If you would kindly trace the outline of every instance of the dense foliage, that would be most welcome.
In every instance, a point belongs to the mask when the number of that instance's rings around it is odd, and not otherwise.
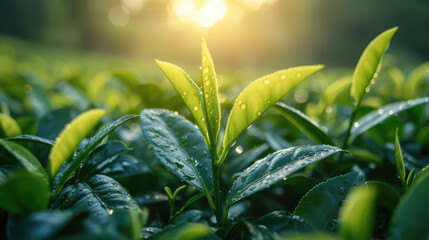
[[[279,239],[426,239],[429,235],[429,209],[425,203],[429,193],[429,128],[428,63],[421,64],[408,74],[390,63],[382,65],[383,57],[397,28],[392,28],[382,33],[369,43],[352,74],[329,70],[325,74],[322,65],[301,66],[283,69],[257,79],[242,89],[237,88],[240,82],[227,81],[241,76],[216,73],[212,57],[203,38],[201,48],[201,74],[196,81],[178,66],[163,61],[155,60],[169,81],[151,81],[125,70],[111,70],[89,75],[81,71],[51,71],[47,64],[34,62],[30,65],[7,54],[0,56],[0,102],[0,223],[2,239]]]

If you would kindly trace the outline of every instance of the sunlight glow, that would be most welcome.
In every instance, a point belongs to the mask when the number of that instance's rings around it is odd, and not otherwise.
[[[225,4],[223,0],[211,0],[206,3],[202,8],[197,9],[196,4],[191,0],[177,0],[173,2],[173,8],[175,13],[180,20],[187,22],[191,21],[195,21],[202,27],[208,28],[214,25],[218,21],[224,18],[226,14],[227,10],[227,6]]]
[[[183,21],[191,21],[194,19],[196,11],[197,10],[195,5],[194,4],[191,0],[182,0],[180,1],[175,1],[177,2],[175,8],[176,15]]]

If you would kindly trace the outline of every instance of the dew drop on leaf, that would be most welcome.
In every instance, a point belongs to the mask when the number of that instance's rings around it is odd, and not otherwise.
[[[198,106],[194,106],[193,109],[194,111],[198,111],[199,107],[198,109]]]
[[[339,187],[337,191],[338,194],[342,196],[343,194],[344,196],[344,192],[345,192],[343,187]]]
[[[266,81],[265,79],[263,83],[266,85],[269,85],[271,81],[269,79],[266,79]]]
[[[244,110],[245,108],[246,110],[246,106],[247,107],[245,103],[241,103],[243,104],[240,104],[240,108]]]

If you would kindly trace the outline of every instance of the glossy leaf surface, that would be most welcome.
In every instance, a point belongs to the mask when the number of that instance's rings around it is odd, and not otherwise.
[[[405,170],[404,161],[403,159],[401,147],[398,135],[398,129],[396,130],[395,139],[395,145],[394,149],[395,157],[395,161],[397,169],[397,173],[404,185],[405,183]]]
[[[209,146],[208,130],[204,121],[204,117],[202,99],[202,94],[200,89],[190,77],[179,67],[170,63],[165,62],[156,60],[156,62],[178,93],[191,113],[194,117],[196,122],[202,133],[208,146]]]
[[[94,109],[86,112],[80,115],[64,128],[57,139],[55,145],[53,146],[49,155],[49,173],[51,177],[54,177],[60,168],[63,163],[71,156],[76,149],[80,142],[96,125],[107,112],[104,110],[98,109]]]
[[[201,68],[202,87],[204,99],[204,107],[205,107],[208,130],[210,133],[211,140],[216,144],[217,139],[220,127],[221,120],[221,116],[219,100],[218,95],[218,87],[215,69],[212,58],[207,46],[205,39],[203,39],[201,46],[201,62],[202,70]]]
[[[366,92],[366,90],[378,69],[381,61],[381,59],[388,47],[391,39],[397,30],[397,26],[384,32],[371,41],[362,54],[356,67],[354,71],[352,82],[351,91],[351,95],[354,101],[355,106],[359,105],[361,101]]]
[[[50,146],[52,146],[56,143],[55,142],[49,139],[44,138],[36,136],[30,135],[21,135],[7,139],[10,141],[23,142],[28,142],[42,144]]]
[[[310,164],[321,160],[341,151],[339,148],[326,145],[315,145],[313,146],[294,147],[278,151],[256,162],[239,174],[238,178],[234,181],[233,185],[229,191],[226,200],[226,205],[228,206],[256,192],[266,188],[279,181],[285,178],[289,175],[301,169]]]
[[[416,106],[427,103],[429,102],[429,96],[421,98],[389,104],[383,107],[373,111],[365,115],[356,122],[354,124],[351,131],[351,139],[355,138],[369,129],[377,125],[387,119],[401,112]]]
[[[332,178],[313,187],[300,201],[294,212],[295,215],[299,216],[308,221],[319,230],[326,230],[332,222],[337,216],[342,203],[352,187],[359,184],[363,184],[365,178],[357,172],[350,173]]]
[[[316,142],[322,144],[335,145],[330,137],[315,123],[308,117],[303,113],[297,109],[294,108],[283,103],[276,103],[273,107],[284,117],[295,126]]]
[[[225,131],[223,142],[224,151],[227,151],[243,131],[273,105],[303,80],[323,68],[322,64],[321,65],[308,66],[296,67],[278,71],[274,73],[260,78],[254,81],[241,92],[237,98],[231,110]]]
[[[194,124],[182,117],[169,111],[158,109],[146,109],[141,112],[141,126],[144,136],[158,161],[166,167],[172,173],[182,180],[197,188],[200,192],[211,192],[212,188],[212,172],[210,155],[203,138]]]

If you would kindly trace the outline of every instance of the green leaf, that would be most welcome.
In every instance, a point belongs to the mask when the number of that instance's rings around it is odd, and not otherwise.
[[[335,145],[330,137],[315,123],[303,113],[297,109],[294,108],[283,103],[276,103],[273,107],[280,112],[280,114],[284,117],[295,126],[316,142],[322,144]]]
[[[352,128],[350,137],[352,142],[354,138],[355,138],[369,129],[377,125],[387,119],[401,112],[418,105],[428,103],[429,101],[429,97],[423,97],[417,99],[399,102],[389,104],[383,107],[373,111],[365,115],[356,122]]]
[[[425,62],[420,65],[413,70],[405,82],[406,86],[403,88],[407,90],[408,91],[405,91],[406,98],[412,98],[416,96],[419,88],[420,83],[421,85],[422,80],[424,80],[426,75],[429,68],[429,62]]]
[[[165,110],[157,109],[146,109],[141,112],[141,127],[145,138],[148,142],[151,149],[154,154],[156,159],[162,164],[171,172],[179,178],[193,186],[202,192],[210,193],[213,187],[212,182],[212,166],[209,152],[203,138],[194,124],[177,114]]]
[[[0,125],[1,129],[0,133],[2,133],[3,131],[4,136],[1,136],[0,134],[0,137],[8,138],[17,136],[22,134],[21,131],[21,130],[18,124],[13,118],[6,114],[2,113],[0,113]]]
[[[341,239],[333,235],[331,235],[327,233],[310,233],[308,234],[295,234],[278,237],[277,236],[276,240],[339,240]]]
[[[346,197],[345,203],[340,212],[339,217],[341,222],[339,231],[342,239],[353,240],[367,240],[371,239],[375,214],[375,201],[377,196],[377,192],[372,188],[367,188],[363,186],[352,189],[350,194]]]
[[[226,198],[226,207],[256,192],[266,188],[310,164],[328,157],[338,152],[343,151],[339,148],[326,145],[315,145],[311,146],[294,147],[278,151],[262,159],[257,161],[252,165],[239,174],[238,178],[234,182]]]
[[[113,179],[104,175],[96,175],[83,182],[76,182],[66,185],[63,190],[54,202],[54,207],[61,209],[80,209],[78,208],[88,209],[92,218],[102,221],[109,215],[113,214],[115,210],[124,209],[132,209],[140,212],[140,208],[123,187]]]
[[[105,169],[122,154],[129,150],[123,143],[116,141],[112,141],[107,143],[96,148],[87,158],[84,162],[81,170],[79,176],[79,178],[83,179],[87,179],[88,177],[96,175],[102,173],[104,169]]]
[[[201,91],[195,83],[182,69],[177,66],[170,63],[160,61],[156,60],[156,62],[166,76],[174,87],[195,119],[196,123],[200,129],[201,132],[208,146],[210,146],[210,144],[207,127],[204,121],[204,117],[202,101],[202,95]]]
[[[0,147],[3,148],[11,154],[19,163],[22,166],[30,173],[37,176],[42,180],[48,183],[48,178],[47,174],[42,166],[36,157],[29,151],[25,148],[18,144],[5,140],[0,140]]]
[[[387,49],[389,45],[390,41],[394,34],[397,30],[397,27],[388,30],[382,33],[373,40],[370,43],[366,48],[362,54],[356,67],[354,71],[352,82],[351,91],[350,93],[354,101],[355,107],[359,106],[366,92],[366,89],[369,85],[371,80],[376,77],[375,75],[378,69],[381,62],[382,57]]]
[[[406,239],[426,239],[429,235],[429,209],[427,206],[427,201],[429,194],[429,174],[427,174],[419,180],[415,182],[402,198],[397,207],[393,215],[391,222],[391,237],[393,240]]]
[[[254,223],[265,226],[271,231],[279,234],[283,234],[287,233],[290,234],[296,232],[315,232],[316,228],[306,220],[300,217],[284,211],[275,211],[258,218]]]
[[[404,185],[405,183],[405,170],[403,157],[399,139],[398,136],[398,128],[396,129],[395,138],[395,145],[394,149],[395,155],[395,161],[397,169],[397,173],[401,180]]]
[[[80,115],[76,118],[69,124],[65,126],[65,127],[56,140],[56,142],[52,148],[49,155],[49,167],[48,167],[50,176],[53,178],[61,167],[61,166],[73,153],[83,138],[90,132],[106,113],[105,110],[98,109],[94,109],[86,112]]]
[[[15,137],[10,138],[6,139],[10,141],[23,142],[28,142],[42,144],[50,146],[52,146],[56,143],[55,142],[49,139],[44,138],[36,136],[30,135],[20,135]]]
[[[413,185],[414,184],[420,180],[423,179],[424,176],[429,175],[429,164],[428,164],[424,166],[416,175],[413,181]]]
[[[19,172],[13,174],[7,178],[7,180],[1,183],[0,188],[0,208],[4,209],[13,213],[22,213],[38,211],[44,210],[48,206],[50,195],[50,191],[48,183],[39,177],[33,175],[26,172]]]
[[[219,100],[218,95],[218,87],[215,69],[212,58],[207,46],[205,39],[203,38],[201,46],[201,62],[202,70],[201,68],[202,87],[204,99],[205,117],[207,126],[209,133],[210,141],[212,145],[209,147],[214,147],[216,146],[221,120],[221,116]]]
[[[158,233],[152,236],[151,239],[164,240],[186,240],[199,239],[204,237],[210,234],[211,232],[210,227],[207,226],[203,224],[195,223],[182,223],[184,224],[172,225],[168,226],[163,229]]]
[[[294,212],[294,214],[301,217],[309,222],[319,230],[327,230],[337,216],[342,203],[350,190],[353,186],[364,183],[364,177],[360,174],[356,172],[353,172],[332,178],[313,187],[300,201]]]
[[[138,115],[127,115],[122,117],[121,117],[112,123],[105,127],[100,130],[97,134],[90,138],[88,142],[82,150],[78,152],[71,162],[65,168],[60,177],[55,190],[55,197],[59,193],[66,182],[71,175],[79,168],[81,164],[85,159],[101,142],[104,138],[119,126],[127,121],[138,117]]]
[[[243,131],[248,127],[267,110],[303,80],[323,68],[322,64],[321,65],[308,66],[296,67],[278,71],[274,73],[260,78],[254,81],[242,91],[236,100],[232,108],[227,124],[223,141],[224,152],[227,152],[232,145]]]
[[[120,155],[109,164],[101,173],[116,179],[128,177],[138,175],[152,173],[149,167],[146,163],[141,160],[130,155]]]

